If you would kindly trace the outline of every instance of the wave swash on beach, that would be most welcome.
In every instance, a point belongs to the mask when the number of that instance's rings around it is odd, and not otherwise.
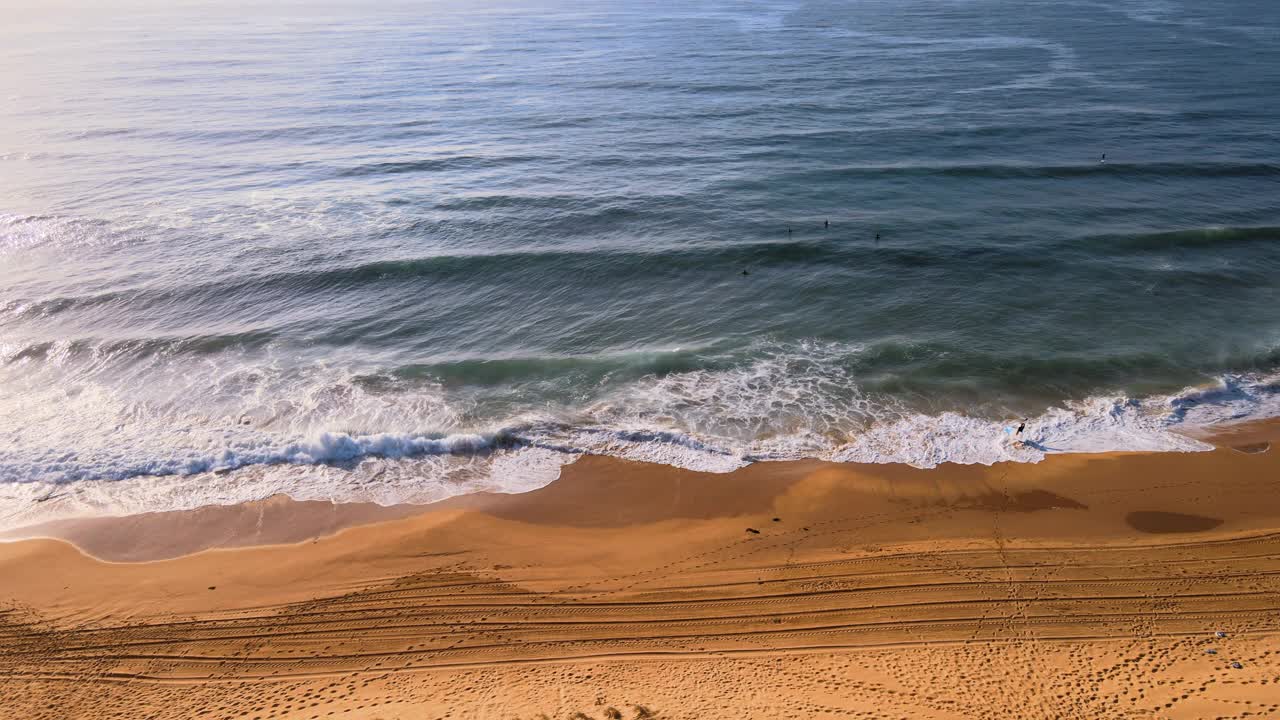
[[[204,365],[208,396],[194,395],[182,384],[123,394],[89,381],[73,389],[42,383],[35,371],[25,399],[37,411],[17,417],[0,430],[20,440],[0,460],[0,473],[13,482],[5,493],[23,510],[13,517],[27,522],[65,516],[178,509],[255,500],[280,492],[299,499],[393,503],[431,501],[474,491],[520,492],[543,486],[558,476],[561,466],[589,453],[712,472],[727,472],[754,462],[811,458],[854,463],[902,463],[926,469],[944,463],[1039,462],[1046,454],[1127,451],[1201,451],[1212,447],[1196,438],[1222,424],[1280,416],[1280,375],[1233,375],[1171,394],[1144,397],[1095,396],[1050,407],[1028,418],[1020,443],[1009,432],[1022,418],[980,416],[953,410],[930,414],[911,409],[890,394],[862,394],[845,366],[858,350],[811,343],[798,346],[756,348],[756,357],[742,366],[721,366],[706,353],[670,351],[594,360],[560,359],[456,362],[445,368],[413,368],[414,383],[330,368],[307,373],[300,388],[298,375],[266,367]],[[572,407],[512,408],[514,414],[481,424],[475,395],[449,391],[447,377],[466,371],[502,388],[595,374],[600,393]],[[70,362],[68,348],[48,348],[40,357],[53,365]],[[630,377],[612,386],[606,381],[615,374]],[[85,351],[97,363],[105,362],[101,352]],[[43,412],[59,433],[38,421]],[[669,369],[705,363],[710,369]],[[33,502],[59,496],[60,503]]]

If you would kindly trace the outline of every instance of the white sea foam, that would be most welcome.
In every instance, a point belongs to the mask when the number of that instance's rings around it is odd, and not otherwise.
[[[169,369],[162,357],[137,380],[49,382],[64,375],[71,351],[51,347],[41,361],[9,360],[10,412],[0,413],[0,435],[10,439],[0,462],[0,527],[13,527],[52,518],[177,509],[258,499],[274,494],[339,501],[425,502],[477,491],[524,492],[552,482],[563,465],[590,453],[708,472],[728,472],[754,462],[814,458],[840,462],[902,463],[924,468],[950,463],[1037,462],[1049,454],[1118,451],[1198,451],[1210,448],[1194,435],[1219,424],[1280,415],[1280,375],[1234,375],[1171,395],[1145,398],[1098,397],[1049,409],[1030,420],[1018,446],[1006,429],[1014,422],[953,412],[921,413],[892,400],[863,393],[840,362],[858,348],[811,343],[768,350],[749,363],[644,377],[623,384],[583,407],[518,412],[484,427],[474,427],[472,402],[429,382],[371,391],[347,369],[279,370],[270,360],[203,362],[198,393],[185,372]],[[93,356],[94,367],[110,365],[109,358]],[[129,372],[144,372],[132,359]]]

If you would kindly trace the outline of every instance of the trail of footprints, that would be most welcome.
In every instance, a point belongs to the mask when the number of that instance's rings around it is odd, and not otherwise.
[[[631,575],[539,594],[461,564],[306,603],[189,619],[166,618],[115,627],[54,628],[28,608],[0,605],[0,717],[59,720],[80,715],[123,718],[201,718],[215,720],[432,717],[413,708],[439,708],[439,718],[668,718],[701,717],[1006,718],[996,708],[1017,708],[1026,717],[1095,718],[1162,717],[1247,718],[1280,717],[1280,687],[1266,703],[1245,690],[1280,683],[1277,654],[1280,536],[1202,544],[1193,558],[1186,543],[1129,548],[995,548],[933,553],[873,551],[841,560],[793,563],[794,548],[812,533],[848,533],[902,517],[888,516],[801,530],[776,528]]]

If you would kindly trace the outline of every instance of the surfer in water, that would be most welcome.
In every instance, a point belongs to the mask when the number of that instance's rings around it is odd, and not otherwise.
[[[1106,160],[1106,152],[1101,155],[1100,161],[1099,159],[1100,164],[1105,164]]]
[[[1025,447],[1025,442],[1022,438],[1022,434],[1026,427],[1026,418],[1015,428],[1011,425],[1005,427],[1004,432],[1011,440],[1013,445],[1017,447]]]

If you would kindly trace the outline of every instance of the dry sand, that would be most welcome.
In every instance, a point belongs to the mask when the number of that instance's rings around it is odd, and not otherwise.
[[[276,498],[261,504],[41,527],[78,545],[43,538],[0,545],[0,718],[273,718],[907,718],[1277,718],[1280,703],[1280,452],[1263,448],[1280,438],[1280,424],[1237,430],[1215,453],[1053,457],[1040,465],[949,466],[936,470],[813,463],[761,464],[724,476],[601,459],[583,459],[543,490],[516,496],[470,496],[423,508],[328,507]],[[171,559],[124,563],[99,560],[160,558],[211,546],[286,541],[295,543],[203,551]]]

